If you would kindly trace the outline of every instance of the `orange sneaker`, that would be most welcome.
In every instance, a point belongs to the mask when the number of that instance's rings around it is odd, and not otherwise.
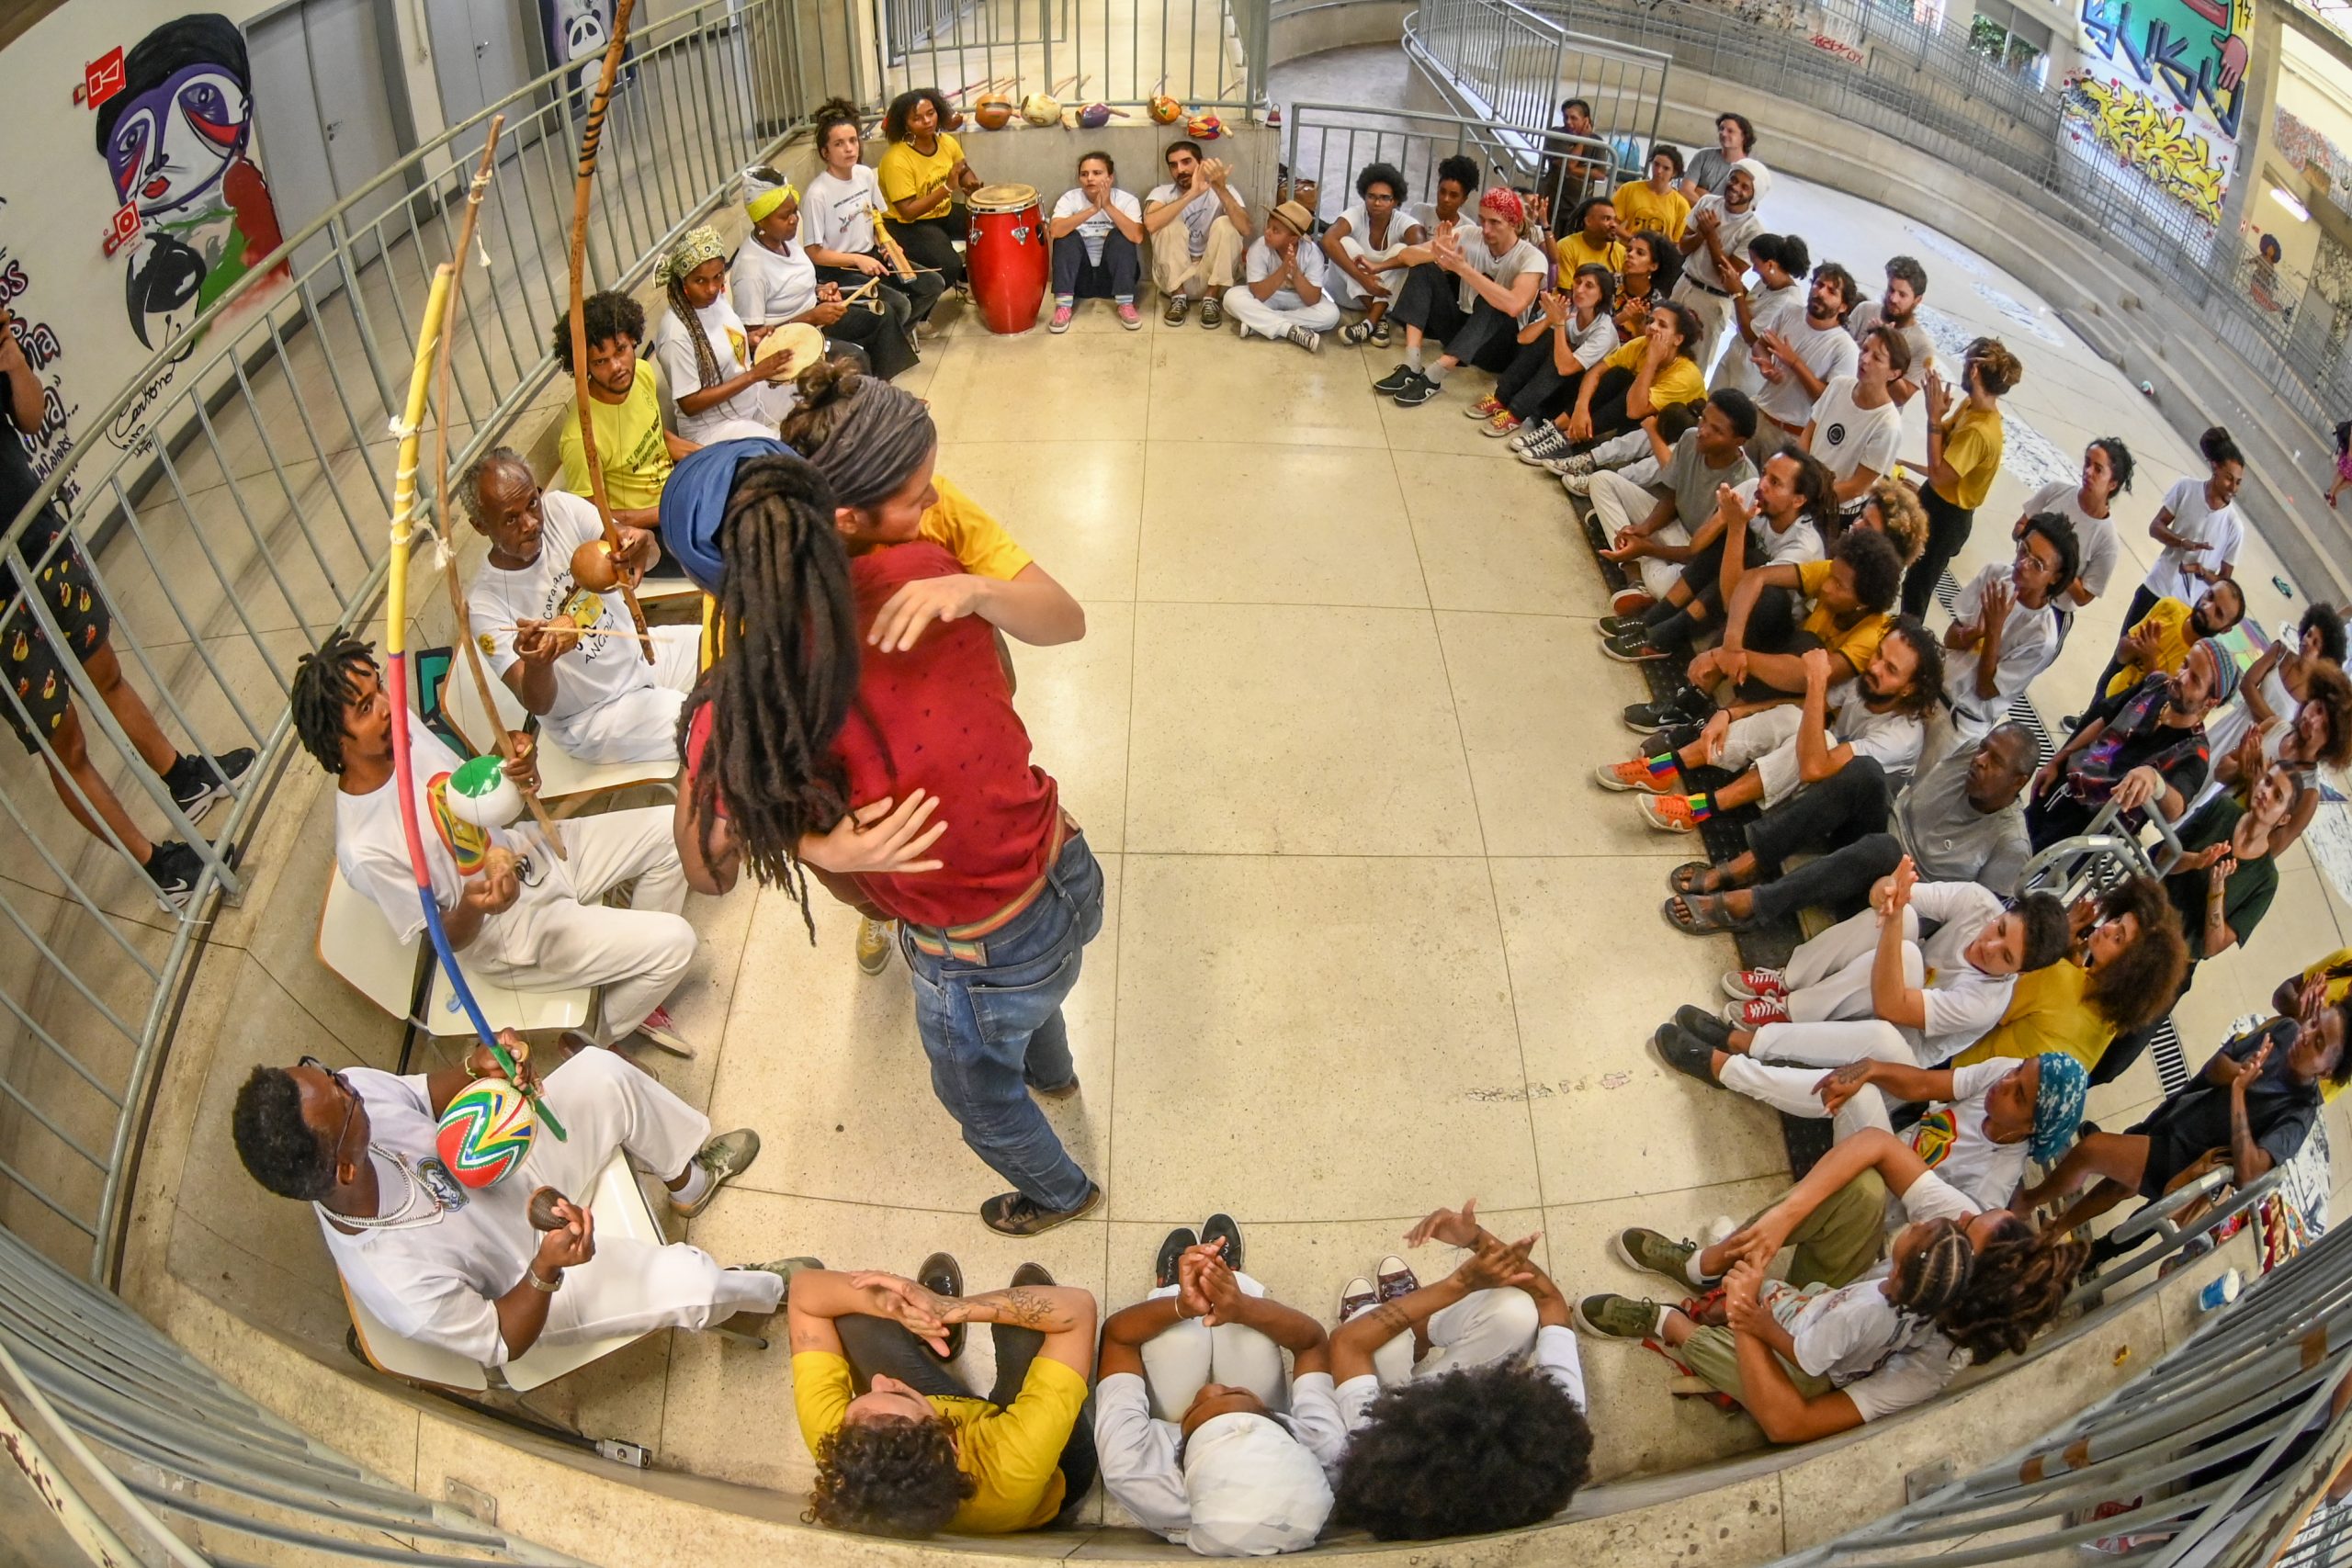
[[[1490,394],[1481,398],[1464,410],[1465,416],[1473,419],[1490,420],[1496,415],[1507,412],[1507,406]]]
[[[1647,758],[1637,758],[1628,761],[1599,767],[1596,771],[1596,781],[1602,788],[1619,792],[1637,792],[1652,795],[1664,795],[1671,787],[1665,778],[1654,773]]]
[[[1652,829],[1665,832],[1688,833],[1695,831],[1700,824],[1693,814],[1687,796],[1679,794],[1661,794],[1645,799],[1639,803],[1639,808],[1645,820]]]

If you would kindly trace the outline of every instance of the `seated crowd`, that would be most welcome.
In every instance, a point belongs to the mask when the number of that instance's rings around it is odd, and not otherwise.
[[[879,168],[863,168],[854,111],[821,108],[811,190],[753,170],[739,252],[694,229],[662,259],[663,320],[616,292],[587,299],[584,362],[560,321],[556,357],[586,384],[591,425],[563,427],[559,490],[503,447],[461,476],[458,501],[489,548],[467,596],[468,638],[535,724],[507,770],[527,790],[540,746],[587,761],[683,763],[676,805],[483,829],[448,807],[458,756],[418,715],[393,712],[375,654],[341,637],[301,660],[293,727],[335,784],[336,865],[403,941],[435,921],[478,980],[519,988],[596,987],[594,1022],[413,1077],[300,1062],[254,1070],[235,1101],[233,1143],[257,1182],[313,1207],[351,1295],[392,1332],[496,1367],[547,1347],[785,1311],[798,1425],[818,1466],[808,1520],[892,1536],[1023,1530],[1070,1519],[1094,1483],[1143,1526],[1208,1556],[1288,1552],[1336,1524],[1401,1540],[1527,1527],[1562,1510],[1593,1467],[1577,1331],[1656,1350],[1686,1392],[1747,1409],[1773,1441],[1800,1441],[1894,1415],[2050,1325],[2090,1253],[2088,1218],[2226,1165],[2242,1183],[2296,1156],[2323,1100],[2352,1077],[2352,951],[2279,981],[2270,1021],[2222,1046],[2191,1085],[2121,1132],[2085,1124],[2086,1093],[2135,1061],[2202,963],[2249,938],[2317,801],[2317,769],[2352,761],[2344,616],[2324,604],[2241,668],[2237,447],[2218,429],[2149,527],[2162,549],[2097,688],[2046,761],[2014,708],[2111,580],[2132,454],[2106,437],[2015,519],[2010,556],[1955,587],[1939,630],[1923,617],[2001,463],[2000,400],[2024,370],[2000,341],[1977,338],[1947,381],[1918,315],[1925,269],[1895,256],[1873,301],[1849,269],[1764,226],[1770,178],[1739,115],[1697,159],[1665,145],[1615,191],[1587,167],[1574,210],[1553,214],[1449,157],[1425,209],[1393,165],[1369,164],[1328,227],[1295,200],[1256,219],[1222,163],[1174,141],[1164,183],[1138,203],[1095,152],[1052,211],[1057,332],[1093,296],[1134,327],[1144,243],[1168,321],[1404,349],[1380,390],[1407,407],[1433,400],[1465,367],[1494,378],[1464,410],[1566,485],[1619,587],[1599,630],[1610,658],[1669,674],[1623,715],[1640,743],[1597,783],[1633,796],[1647,825],[1724,850],[1671,871],[1662,913],[1677,931],[1747,933],[1816,910],[1824,926],[1782,964],[1730,971],[1724,1002],[1680,1006],[1651,1042],[1673,1071],[1833,1128],[1831,1150],[1779,1200],[1705,1245],[1635,1226],[1612,1249],[1662,1290],[1570,1299],[1517,1240],[1441,1208],[1403,1238],[1462,1249],[1442,1280],[1384,1258],[1322,1314],[1276,1299],[1225,1214],[1161,1242],[1148,1296],[1110,1315],[1033,1263],[977,1294],[944,1251],[904,1275],[790,1258],[725,1268],[696,1246],[606,1240],[569,1196],[539,1216],[527,1182],[462,1187],[435,1155],[435,1122],[472,1079],[513,1076],[571,1129],[534,1174],[576,1195],[616,1153],[662,1180],[677,1216],[698,1214],[760,1155],[614,1054],[632,1037],[690,1052],[664,1007],[696,952],[683,900],[752,879],[792,897],[815,942],[810,882],[857,910],[860,966],[906,965],[935,1093],[1007,1190],[979,1209],[993,1233],[1023,1239],[1098,1210],[1103,1195],[1039,1108],[1080,1091],[1063,1006],[1103,919],[1103,873],[1012,705],[1012,648],[1082,638],[1084,610],[1001,523],[944,474],[928,405],[891,383],[959,269],[952,214],[976,182],[930,91],[894,103]],[[2111,807],[2124,833],[2162,820],[2179,857],[2069,903],[2024,871]],[[635,631],[627,590],[668,570],[702,591],[702,623]],[[605,530],[591,495],[600,479],[618,529],[610,590],[574,575]],[[391,753],[403,726],[425,864],[413,868]],[[993,1385],[967,1388],[955,1368],[968,1324],[990,1325]],[[1916,487],[1896,462],[1902,408],[1920,397],[1930,421]]]

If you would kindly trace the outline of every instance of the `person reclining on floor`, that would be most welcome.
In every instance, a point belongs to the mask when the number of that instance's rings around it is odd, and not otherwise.
[[[1241,1269],[1241,1240],[1229,1216],[1212,1215],[1200,1233],[1180,1226],[1159,1247],[1152,1292],[1103,1324],[1095,1396],[1095,1442],[1106,1495],[1147,1528],[1204,1556],[1266,1556],[1311,1547],[1334,1506],[1328,1467],[1336,1468],[1344,1439],[1330,1372],[1328,1336],[1313,1317],[1273,1300]],[[1285,1349],[1294,1359],[1287,1380],[1283,1367]]]
[[[655,359],[640,353],[647,342],[644,309],[628,294],[608,290],[589,296],[583,303],[590,414],[608,504],[616,523],[644,529],[656,525],[661,491],[673,465],[700,447],[664,428],[662,413],[669,401]],[[592,480],[586,463],[577,400],[569,402],[558,437],[562,487],[574,496],[592,496]],[[584,373],[573,359],[569,314],[558,317],[551,329],[552,354],[559,370],[572,377]]]
[[[1717,515],[1719,491],[1725,486],[1739,488],[1755,481],[1758,474],[1744,450],[1758,416],[1745,394],[1728,392],[1706,397],[1696,425],[1674,440],[1671,457],[1652,485],[1627,473],[1592,473],[1587,495],[1601,536],[1611,542],[1601,556],[1623,565],[1634,581],[1611,601],[1615,614],[1637,615],[1678,591],[1687,569],[1700,571],[1702,581],[1715,570],[1713,554],[1723,535]]]
[[[1824,465],[1793,447],[1784,447],[1764,465],[1751,493],[1720,486],[1714,520],[1691,536],[1698,553],[1689,560],[1677,585],[1639,615],[1606,616],[1596,623],[1606,656],[1623,663],[1672,660],[1688,664],[1695,639],[1720,625],[1725,598],[1747,569],[1776,565],[1795,565],[1826,558],[1823,529],[1836,519],[1833,484]],[[1610,558],[1627,558],[1619,550],[1602,552]]]
[[[488,557],[468,590],[468,608],[485,666],[540,723],[548,739],[571,756],[594,763],[675,760],[677,716],[698,673],[699,629],[692,625],[651,627],[654,660],[649,663],[633,637],[628,604],[617,589],[598,592],[580,587],[571,570],[574,550],[604,535],[594,505],[563,491],[541,491],[523,456],[503,446],[480,457],[460,478],[458,491],[470,523],[489,542]],[[616,566],[632,584],[661,558],[651,531],[624,525]]]
[[[2067,728],[2077,728],[2084,718],[2110,716],[2149,673],[2178,673],[2191,649],[2204,639],[2225,633],[2242,623],[2246,609],[2243,589],[2234,580],[2223,578],[2192,606],[2177,598],[2159,598],[2142,618],[2126,628],[2118,641],[2113,660],[2117,672],[2101,689],[2097,701]]]
[[[2013,561],[1989,564],[1961,591],[1951,604],[1952,622],[1946,629],[1946,694],[1951,698],[1953,744],[1968,742],[2007,716],[2010,705],[2057,657],[2060,631],[2053,604],[2072,582],[2079,563],[2079,545],[2070,521],[2059,513],[2042,513],[2029,518],[2017,538]]]
[[[405,1077],[360,1066],[336,1069],[306,1056],[293,1068],[255,1066],[236,1096],[231,1129],[239,1157],[253,1179],[277,1195],[313,1203],[329,1252],[350,1294],[397,1336],[495,1368],[541,1345],[557,1347],[673,1327],[702,1329],[739,1313],[774,1313],[808,1258],[724,1269],[698,1247],[597,1235],[595,1216],[584,1204],[614,1154],[665,1179],[672,1213],[683,1220],[702,1213],[722,1185],[750,1168],[761,1149],[757,1134],[743,1128],[713,1138],[708,1119],[650,1077],[607,1051],[582,1050],[539,1078],[527,1044],[511,1030],[500,1034],[526,1087],[536,1081],[569,1136],[559,1141],[541,1127],[520,1168],[487,1186],[461,1185],[437,1154],[438,1118],[472,1080],[508,1077],[487,1045],[473,1044],[460,1065]],[[560,1228],[539,1233],[527,1216],[534,1192],[549,1186],[562,1196]]]
[[[1999,1024],[1949,1065],[1964,1067],[1995,1059],[2023,1059],[2052,1052],[2067,1055],[2102,1081],[2098,1069],[2111,1040],[2151,1024],[2168,1011],[2188,961],[2178,915],[2158,879],[2135,875],[2103,894],[2083,896],[2069,910],[2074,936],[2065,960],[2020,976]]]
[[[1892,1134],[1873,1127],[1836,1145],[1792,1191],[1724,1242],[1703,1248],[1639,1227],[1619,1233],[1611,1250],[1629,1266],[1662,1276],[1685,1292],[1723,1285],[1722,1323],[1702,1324],[1674,1306],[1617,1295],[1588,1296],[1576,1306],[1578,1326],[1600,1336],[1661,1342],[1668,1357],[1745,1407],[1774,1443],[1809,1441],[1893,1415],[1939,1393],[1963,1364],[2019,1352],[2054,1319],[2089,1250],[2084,1244],[2034,1232],[2015,1213],[1982,1207],[1954,1190]],[[1794,1244],[1785,1280],[1767,1280],[1764,1270],[1782,1247]],[[1909,1221],[1889,1236],[1885,1222],[1891,1194]]]
[[[1094,1353],[1096,1302],[1085,1289],[1059,1286],[1035,1262],[1021,1265],[1008,1288],[965,1298],[959,1264],[943,1252],[926,1259],[915,1280],[883,1272],[810,1271],[796,1277],[789,1306],[793,1398],[799,1432],[818,1467],[803,1522],[871,1534],[919,1539],[947,1530],[969,1536],[1043,1529],[1074,1514],[1097,1473],[1091,1426],[1083,1417]],[[952,1373],[966,1323],[990,1323],[996,1381],[987,1397],[977,1396]]]
[[[2027,892],[2012,908],[1975,883],[1916,884],[1916,869],[1907,859],[1871,892],[1871,908],[1799,946],[1787,970],[1745,969],[1726,974],[1724,986],[1735,996],[1723,1015],[1735,1028],[1719,1048],[1768,1061],[1832,1066],[1868,1056],[1921,1066],[1937,1066],[1988,1032],[2003,1016],[2017,976],[2061,960],[2069,946],[2069,916],[2059,897],[2046,891]],[[1940,922],[1922,939],[1926,921]]]
[[[2075,1231],[2134,1195],[2150,1201],[2219,1168],[2231,1169],[2233,1184],[2243,1188],[2298,1155],[2324,1104],[2324,1085],[2340,1089],[2352,1077],[2351,1003],[2327,1003],[2321,987],[2312,985],[2299,994],[2296,1016],[2278,1016],[2224,1043],[2192,1082],[2165,1099],[2145,1117],[2123,1132],[2086,1134],[2050,1176],[2020,1197],[2019,1209],[2027,1213],[2071,1197],[2091,1178],[2098,1183],[2044,1226],[2053,1235]]]
[[[2030,853],[2020,797],[2036,764],[2037,742],[2024,726],[2005,721],[1969,749],[1953,750],[1901,788],[1872,758],[1858,758],[1818,784],[1771,807],[1746,829],[1748,849],[1721,866],[1689,862],[1671,872],[1669,921],[1689,931],[1736,930],[1815,906],[1842,916],[1866,900],[1871,888],[1909,856],[1928,883],[1977,883],[2002,898],[2011,894]],[[1803,852],[1826,852],[1800,867],[1787,867],[1788,859]]]
[[[1224,309],[1236,319],[1238,337],[1287,341],[1312,353],[1319,351],[1322,335],[1340,323],[1340,303],[1327,288],[1327,257],[1306,238],[1315,220],[1301,202],[1285,201],[1270,209],[1262,234],[1248,247],[1241,280],[1225,292]]]
[[[1588,1477],[1592,1440],[1581,1368],[1566,1297],[1528,1256],[1535,1236],[1508,1246],[1476,1223],[1474,1200],[1458,1211],[1439,1209],[1406,1235],[1409,1246],[1434,1240],[1473,1250],[1450,1277],[1423,1288],[1399,1259],[1383,1267],[1381,1283],[1352,1280],[1342,1297],[1340,1325],[1331,1337],[1331,1364],[1348,1442],[1337,1473],[1335,1520],[1384,1540],[1426,1540],[1530,1527],[1559,1513]]]
[[[2098,814],[2110,802],[2119,806],[2120,831],[2137,832],[2147,810],[2160,811],[2168,821],[2178,822],[2210,774],[2211,754],[2203,720],[2235,685],[2239,672],[2235,659],[2218,638],[2198,643],[2177,675],[2151,674],[2111,717],[2093,717],[2077,729],[2035,775],[2034,795],[2027,812],[2028,829],[2037,851],[2086,831]]]
[[[1936,649],[1923,629],[1906,619],[1877,647],[1863,675],[1828,694],[1835,657],[1817,648],[1800,656],[1806,686],[1801,704],[1739,705],[1721,710],[1679,749],[1641,755],[1596,773],[1603,788],[1643,792],[1638,807],[1645,824],[1658,831],[1690,832],[1714,815],[1760,801],[1770,807],[1834,776],[1860,758],[1872,759],[1883,773],[1906,777],[1917,762],[1925,735],[1924,718],[1937,692]],[[1703,765],[1735,771],[1733,781],[1713,791],[1682,794],[1687,772]],[[1662,737],[1672,742],[1690,733],[1679,729]]]
[[[693,960],[698,939],[681,913],[687,889],[666,806],[616,811],[557,823],[567,858],[556,859],[533,828],[481,829],[460,819],[443,804],[443,781],[463,762],[413,712],[393,713],[380,671],[367,642],[335,637],[299,661],[289,693],[295,731],[307,752],[337,781],[334,852],[341,874],[381,912],[396,942],[408,943],[424,931],[424,919],[395,795],[391,724],[407,724],[415,801],[430,884],[447,941],[480,985],[531,992],[599,987],[598,1018],[583,1033],[606,1046],[636,1033],[681,1055],[692,1055],[662,1005]],[[536,783],[526,736],[515,735],[517,760],[506,771],[527,789]],[[634,881],[630,907],[614,908],[600,902],[614,887]]]

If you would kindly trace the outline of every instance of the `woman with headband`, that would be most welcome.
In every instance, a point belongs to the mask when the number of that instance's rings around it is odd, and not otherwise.
[[[688,784],[677,806],[677,834],[691,886],[723,893],[747,863],[759,882],[788,889],[808,915],[808,873],[869,918],[897,920],[935,1090],[973,1151],[1015,1187],[981,1205],[982,1220],[1001,1234],[1029,1236],[1091,1211],[1102,1198],[1032,1098],[1069,1099],[1080,1087],[1061,1009],[1102,917],[1102,874],[1078,826],[1060,807],[1056,781],[1035,766],[991,628],[1032,643],[1069,641],[1083,634],[1083,612],[1041,570],[1005,580],[974,576],[923,527],[937,501],[935,428],[922,400],[839,363],[808,369],[781,442],[735,441],[698,451],[674,471],[662,501],[662,536],[695,582],[715,596],[723,649],[684,710]]]
[[[699,444],[724,437],[718,427],[743,420],[773,429],[792,405],[792,389],[769,381],[769,368],[754,365],[750,330],[728,300],[725,249],[715,230],[705,226],[684,233],[658,265],[655,276],[666,288],[669,310],[655,331],[650,347],[661,372],[662,385],[672,398],[679,437]]]
[[[908,303],[904,296],[874,287],[852,303],[836,282],[821,280],[812,253],[800,241],[802,205],[799,190],[773,168],[756,167],[744,171],[746,212],[751,225],[750,237],[737,254],[728,277],[733,308],[747,324],[753,347],[779,324],[806,323],[825,333],[828,358],[848,354],[863,357],[884,378],[893,378],[918,362]]]

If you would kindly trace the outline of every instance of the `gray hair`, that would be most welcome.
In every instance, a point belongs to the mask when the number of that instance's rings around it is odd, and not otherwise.
[[[485,527],[485,515],[481,491],[481,482],[493,469],[510,464],[520,468],[528,476],[532,471],[527,459],[516,450],[503,446],[492,448],[481,456],[462,472],[456,487],[458,496],[469,522],[478,528]]]

